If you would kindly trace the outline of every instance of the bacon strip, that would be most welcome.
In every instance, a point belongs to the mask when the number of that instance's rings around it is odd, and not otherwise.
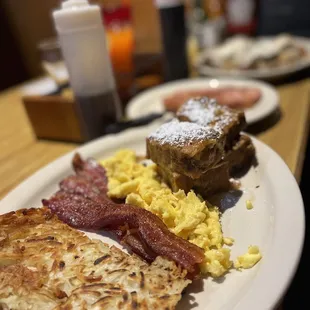
[[[78,228],[91,229],[102,229],[109,230],[115,233],[120,240],[131,248],[136,253],[148,261],[154,260],[156,256],[163,256],[173,260],[188,271],[192,275],[196,275],[199,271],[198,264],[202,263],[204,259],[204,254],[202,249],[177,236],[170,232],[163,222],[156,216],[150,212],[141,208],[127,204],[118,204],[109,199],[107,195],[107,180],[105,169],[99,165],[93,160],[83,161],[77,153],[73,160],[73,166],[76,174],[68,177],[60,183],[60,190],[51,199],[42,201],[44,205],[48,207],[63,221],[71,226]]]
[[[93,163],[90,159],[88,162],[82,162],[80,157],[75,156],[73,164],[75,169],[80,175],[74,175],[68,177],[60,183],[60,188],[66,192],[78,194],[90,199],[100,204],[101,203],[105,204],[107,199],[107,183],[108,181],[105,172],[100,165],[99,169],[92,170]],[[126,230],[114,229],[110,231],[115,234],[122,244],[126,245],[136,254],[143,258],[147,261],[150,262],[154,261],[157,255],[147,247],[141,239],[138,234],[128,234]],[[97,182],[97,186],[91,185],[90,181]],[[88,169],[83,170],[84,164]],[[95,168],[97,163],[95,161]],[[110,199],[108,203],[111,203]]]

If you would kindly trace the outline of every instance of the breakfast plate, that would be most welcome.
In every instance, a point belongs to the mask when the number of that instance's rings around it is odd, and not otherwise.
[[[213,78],[195,78],[193,79],[187,79],[170,82],[154,87],[139,94],[130,100],[126,108],[126,115],[129,119],[133,119],[145,116],[152,113],[165,113],[165,108],[163,104],[163,99],[172,94],[179,91],[209,89],[218,89],[228,87],[257,88],[262,92],[259,100],[252,107],[245,109],[244,113],[248,124],[252,124],[266,117],[279,107],[279,98],[276,89],[272,86],[266,83],[260,81],[239,79],[221,78],[217,79]],[[171,114],[173,113],[169,112],[167,113]]]
[[[251,269],[240,271],[232,270],[223,277],[216,280],[209,278],[202,280],[195,280],[187,289],[177,309],[226,309],[251,310],[273,309],[286,291],[295,272],[300,258],[304,235],[304,207],[298,185],[288,168],[280,157],[266,145],[256,139],[252,138],[256,151],[258,163],[256,167],[252,167],[245,176],[241,178],[242,194],[237,200],[232,198],[233,192],[223,196],[219,202],[223,206],[230,203],[229,208],[223,213],[222,220],[224,234],[234,238],[235,242],[231,249],[233,257],[246,251],[248,245],[253,244],[258,245],[262,253],[263,257],[259,263]],[[119,134],[107,136],[86,144],[54,161],[31,176],[5,197],[0,203],[1,214],[23,208],[40,207],[42,198],[50,197],[57,189],[59,182],[65,177],[72,173],[71,164],[73,155],[78,152],[85,158],[90,157],[101,159],[111,156],[120,148],[129,148],[141,155],[145,155],[145,137],[157,128],[163,121],[156,121],[147,126],[127,130]],[[110,244],[119,245],[104,235],[93,233],[86,233],[92,238],[101,239]],[[251,211],[246,208],[246,203],[249,199],[253,202],[254,207]]]
[[[243,78],[260,79],[270,81],[286,77],[296,72],[298,72],[310,66],[310,40],[307,38],[294,36],[293,39],[297,45],[303,48],[306,53],[305,57],[301,57],[295,62],[284,64],[280,66],[276,67],[268,67],[256,69],[227,69],[216,67],[206,63],[206,59],[208,54],[208,51],[201,52],[198,56],[195,62],[195,66],[199,74],[202,76],[220,78],[218,77]],[[266,40],[274,41],[274,37],[262,37],[259,39]]]

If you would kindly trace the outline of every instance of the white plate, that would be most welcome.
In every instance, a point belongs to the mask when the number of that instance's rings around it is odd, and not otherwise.
[[[195,65],[200,76],[222,77],[247,78],[267,80],[274,80],[286,77],[294,73],[306,68],[310,67],[310,39],[301,37],[293,37],[299,45],[305,48],[308,53],[308,57],[302,58],[298,62],[290,64],[276,68],[264,69],[254,70],[256,69],[246,70],[227,70],[219,68],[213,67],[204,63],[204,54],[199,55]],[[269,38],[267,37],[261,37],[264,38]],[[272,40],[273,38],[268,37]]]
[[[279,104],[279,98],[276,89],[272,86],[263,82],[254,80],[228,79],[230,78],[222,79],[196,78],[194,79],[187,79],[170,82],[147,90],[136,96],[129,101],[125,111],[128,118],[132,119],[144,116],[150,113],[161,113],[165,112],[165,108],[163,104],[163,98],[177,91],[211,88],[217,88],[229,86],[236,87],[255,87],[260,89],[262,94],[260,100],[252,107],[245,110],[245,116],[248,124],[254,123],[262,119],[267,116],[277,108]]]
[[[41,77],[32,81],[26,83],[22,85],[21,90],[22,94],[26,96],[30,96],[41,95],[41,96],[48,95],[52,93],[57,92],[58,88],[58,86],[55,81],[51,78],[47,76],[43,77]]]
[[[263,255],[262,259],[254,268],[240,272],[233,270],[222,279],[215,281],[210,278],[194,282],[189,288],[178,309],[189,309],[189,303],[195,304],[195,309],[260,310],[272,309],[284,294],[293,276],[298,264],[301,253],[304,235],[304,212],[302,199],[296,181],[285,164],[275,152],[258,140],[253,139],[256,148],[259,165],[249,171],[242,181],[246,190],[236,205],[225,212],[222,219],[224,235],[233,237],[236,241],[232,248],[232,258],[245,252],[250,244],[254,244],[259,246]],[[56,191],[58,182],[71,173],[71,162],[74,152],[70,152],[37,172],[25,181],[3,199],[0,203],[0,209],[2,213],[22,208],[37,207],[41,206],[41,199],[48,197]],[[120,134],[98,139],[75,150],[85,157],[91,156],[99,159],[112,155],[118,148],[132,148],[141,154],[145,154],[145,137],[156,128],[160,122],[155,122],[147,127],[131,129]],[[245,199],[253,199],[254,210],[246,210]],[[111,244],[111,240],[93,233],[91,237],[97,237]]]

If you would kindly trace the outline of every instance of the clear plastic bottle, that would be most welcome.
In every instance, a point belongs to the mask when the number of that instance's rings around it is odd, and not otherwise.
[[[62,52],[69,74],[70,84],[74,93],[85,139],[90,140],[104,134],[106,126],[121,119],[121,107],[119,98],[116,89],[115,81],[108,50],[106,44],[106,38],[105,29],[102,20],[100,7],[96,5],[90,5],[87,0],[69,0],[62,2],[61,8],[53,12],[53,18],[60,42]]]

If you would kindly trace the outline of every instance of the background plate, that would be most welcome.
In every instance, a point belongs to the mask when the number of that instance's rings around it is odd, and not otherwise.
[[[245,116],[248,124],[254,123],[264,118],[274,111],[279,105],[279,98],[276,89],[272,86],[266,83],[260,81],[252,80],[221,78],[218,79],[200,78],[188,79],[170,82],[150,89],[141,93],[130,100],[126,108],[126,114],[128,118],[133,119],[147,115],[151,113],[164,113],[165,109],[162,102],[163,98],[177,91],[201,89],[204,88],[218,88],[227,86],[246,87],[255,87],[260,89],[262,93],[260,100],[252,107],[245,110]]]
[[[278,79],[286,77],[294,73],[306,68],[310,67],[310,39],[301,37],[296,37],[295,35],[294,40],[308,52],[308,57],[302,58],[298,62],[290,64],[276,68],[253,70],[227,70],[213,67],[204,63],[205,57],[203,53],[199,56],[196,62],[195,66],[199,74],[203,76],[222,77],[247,78],[269,80],[269,81]],[[273,37],[261,37],[264,39],[268,39],[273,40]]]

